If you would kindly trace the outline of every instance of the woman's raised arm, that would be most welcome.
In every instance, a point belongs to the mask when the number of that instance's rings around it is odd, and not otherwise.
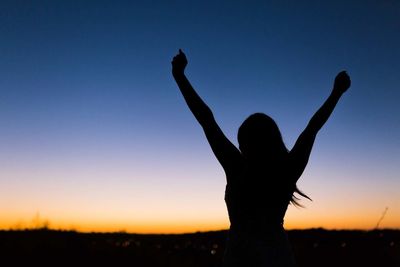
[[[227,173],[234,169],[235,166],[240,158],[240,152],[226,137],[216,122],[211,110],[196,92],[188,80],[184,73],[186,67],[188,62],[186,57],[182,50],[179,50],[179,54],[174,57],[172,61],[172,73],[175,80],[189,108],[203,129],[210,145],[216,157]]]
[[[186,57],[180,48],[179,53],[173,58],[172,65],[172,73],[175,80],[189,108],[197,120],[204,129],[206,127],[214,121],[213,115],[211,110],[200,97],[196,92],[188,80],[184,73],[186,67],[188,62]]]
[[[319,109],[312,117],[304,131],[300,135],[290,153],[292,161],[293,170],[297,179],[298,179],[304,170],[308,161],[312,148],[315,138],[318,132],[326,122],[330,116],[343,93],[347,91],[351,84],[351,81],[349,76],[345,71],[341,71],[336,77],[334,83],[333,89],[330,95],[324,103]]]

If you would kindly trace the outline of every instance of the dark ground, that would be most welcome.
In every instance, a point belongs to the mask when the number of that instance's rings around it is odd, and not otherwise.
[[[175,235],[146,235],[119,233],[102,234],[98,233],[87,234],[67,231],[45,230],[7,231],[0,231],[0,266],[120,266],[167,267],[172,266],[209,267],[220,266],[227,232],[223,231]],[[348,231],[331,231],[320,229],[313,229],[309,230],[297,230],[287,231],[293,247],[299,267],[359,266],[364,267],[372,266],[393,267],[400,267],[400,230]]]

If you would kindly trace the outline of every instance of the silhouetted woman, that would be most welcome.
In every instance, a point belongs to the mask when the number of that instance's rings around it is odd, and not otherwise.
[[[333,89],[329,97],[312,118],[305,129],[300,135],[291,151],[287,149],[283,141],[279,128],[273,119],[262,113],[256,113],[248,117],[239,128],[238,135],[239,150],[230,142],[218,126],[210,109],[197,94],[184,74],[187,61],[185,54],[179,49],[179,54],[174,57],[172,63],[172,73],[189,108],[202,127],[213,152],[225,171],[227,182],[225,194],[225,199],[231,224],[224,259],[224,267],[241,266],[245,267],[260,266],[295,266],[293,255],[283,225],[283,220],[289,203],[299,205],[294,193],[309,198],[297,189],[296,183],[305,169],[317,133],[328,119],[342,94],[350,87],[350,79],[346,72],[340,72],[335,79]]]

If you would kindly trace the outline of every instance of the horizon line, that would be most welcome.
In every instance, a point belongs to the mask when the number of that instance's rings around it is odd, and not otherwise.
[[[1,229],[0,227],[0,232],[38,232],[42,231],[55,232],[69,232],[81,234],[119,234],[142,235],[181,235],[196,234],[209,233],[222,232],[229,231],[229,228],[222,229],[218,230],[203,230],[188,232],[134,232],[122,230],[116,231],[89,231],[73,229],[52,228],[44,227],[39,227],[37,228],[15,228]],[[309,228],[298,228],[286,229],[284,230],[289,232],[294,231],[310,231],[314,230],[327,231],[349,231],[347,232],[356,231],[361,232],[384,231],[400,231],[400,228],[392,228],[388,227],[384,228],[373,228],[369,229],[355,228],[336,228],[314,227]]]

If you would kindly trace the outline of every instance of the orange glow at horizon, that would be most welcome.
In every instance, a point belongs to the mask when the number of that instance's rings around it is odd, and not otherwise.
[[[150,234],[175,234],[223,230],[229,228],[229,222],[228,218],[216,219],[209,218],[208,220],[183,219],[165,220],[160,219],[152,221],[139,220],[135,222],[130,221],[106,219],[91,219],[87,218],[81,219],[56,219],[41,217],[38,213],[32,217],[21,219],[17,221],[12,217],[8,217],[0,214],[0,230],[16,229],[15,230],[47,227],[56,230],[70,230],[82,232],[120,232]],[[326,216],[326,217],[313,214],[308,214],[297,219],[292,217],[297,216],[296,211],[289,214],[285,222],[285,227],[287,230],[296,229],[319,228],[332,229],[350,229],[370,230],[374,229],[378,220],[373,214],[356,215],[344,217]],[[380,223],[379,228],[385,228],[400,229],[400,216],[389,215]]]

